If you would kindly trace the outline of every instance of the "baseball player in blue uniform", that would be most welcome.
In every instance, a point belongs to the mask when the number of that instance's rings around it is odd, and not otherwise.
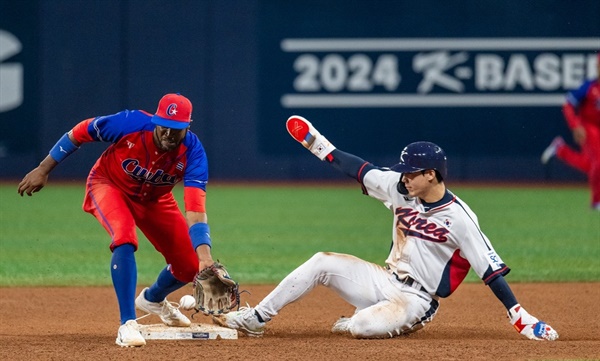
[[[393,213],[392,236],[393,242],[385,267],[345,254],[319,252],[292,272],[254,308],[249,307],[224,315],[213,317],[214,323],[239,330],[250,336],[263,336],[265,326],[283,307],[301,298],[320,284],[331,289],[356,308],[352,317],[342,317],[333,324],[332,332],[349,334],[356,338],[385,338],[413,332],[420,329],[433,319],[439,308],[439,300],[449,296],[458,288],[471,267],[506,308],[510,322],[521,335],[533,340],[555,340],[559,336],[551,326],[530,314],[521,306],[504,278],[509,270],[479,226],[477,218],[467,204],[446,188],[447,166],[446,156],[441,147],[429,142],[417,142],[407,145],[403,150],[398,163],[390,168],[381,168],[336,148],[305,119],[299,116],[291,116],[287,122],[287,129],[291,136],[318,157],[359,182],[364,193],[382,202]]]

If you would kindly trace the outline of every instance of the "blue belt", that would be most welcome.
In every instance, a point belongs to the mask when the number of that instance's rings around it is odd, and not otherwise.
[[[418,290],[427,293],[429,292],[421,285],[415,280],[412,277],[408,276],[402,279],[394,272],[393,274],[397,280],[399,282],[407,286],[412,287]],[[413,287],[413,285],[419,285],[419,288]]]

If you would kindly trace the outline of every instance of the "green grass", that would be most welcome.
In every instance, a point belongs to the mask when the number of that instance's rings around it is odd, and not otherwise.
[[[226,185],[210,184],[207,205],[213,243],[213,256],[227,265],[230,272],[240,283],[275,283],[319,250],[349,253],[382,265],[390,246],[392,215],[380,202],[362,195],[359,187],[350,181],[348,185],[334,186]],[[477,214],[482,228],[502,258],[513,269],[508,278],[510,282],[551,282],[600,281],[600,213],[588,209],[588,189],[581,187],[546,188],[522,187],[458,187],[451,187]],[[16,192],[16,184],[4,183],[0,185],[0,286],[49,285],[64,286],[83,285],[110,285],[110,263],[109,237],[92,216],[81,211],[84,185],[51,184],[32,197],[20,197]],[[164,264],[164,259],[140,233],[140,248],[136,255],[139,284],[151,284]],[[182,189],[178,185],[175,196],[182,203]],[[466,281],[478,281],[472,271]]]

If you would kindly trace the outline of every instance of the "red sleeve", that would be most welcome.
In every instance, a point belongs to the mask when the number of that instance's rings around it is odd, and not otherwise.
[[[184,200],[185,210],[188,211],[207,213],[206,212],[205,202],[206,198],[206,193],[203,189],[195,187],[184,187]]]
[[[574,108],[571,104],[567,102],[563,106],[562,111],[568,125],[570,129],[573,129],[577,127],[582,125],[582,123]]]
[[[72,128],[71,133],[72,134],[74,139],[80,143],[92,142],[93,140],[88,131],[89,124],[94,120],[94,118],[90,118],[85,120],[84,120],[79,123],[74,127]]]

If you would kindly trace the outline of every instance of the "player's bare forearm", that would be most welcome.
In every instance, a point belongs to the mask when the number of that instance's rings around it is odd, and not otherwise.
[[[585,128],[580,125],[572,129],[573,138],[577,144],[581,146],[585,143],[586,133]]]
[[[49,154],[40,164],[26,175],[18,185],[18,193],[22,196],[26,194],[31,197],[35,192],[39,192],[46,184],[50,173],[58,164]]]
[[[190,227],[197,223],[208,223],[207,218],[207,214],[204,212],[186,211],[185,215],[188,227]]]
[[[215,263],[214,262],[213,258],[212,260],[211,250],[210,246],[206,245],[201,245],[196,248],[196,252],[198,256],[199,262],[199,268],[200,270],[210,266]]]

